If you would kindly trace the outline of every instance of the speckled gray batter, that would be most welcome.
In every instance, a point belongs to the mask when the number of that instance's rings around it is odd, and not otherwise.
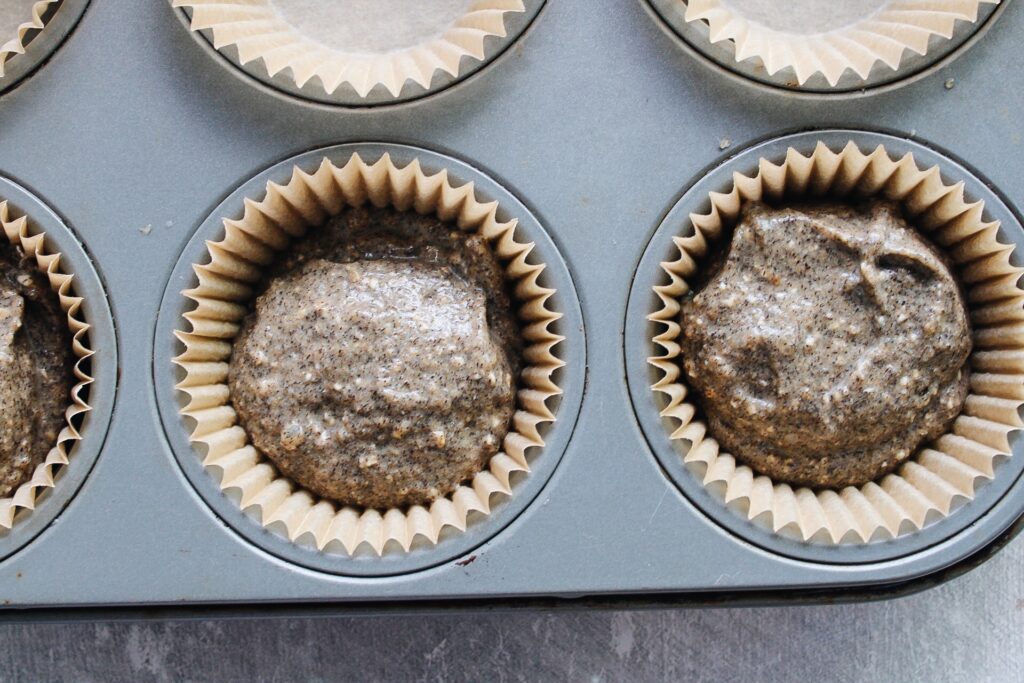
[[[351,209],[313,233],[277,265],[235,342],[229,377],[232,401],[255,446],[275,462],[282,472],[315,493],[344,504],[381,508],[431,503],[480,471],[500,447],[514,411],[520,349],[518,332],[499,265],[482,239],[464,234],[437,219],[385,209]]]
[[[924,443],[942,434],[961,410],[968,389],[971,340],[968,317],[958,285],[941,255],[906,223],[894,205],[878,202],[863,207],[824,205],[779,209],[754,204],[745,210],[723,262],[716,265],[708,282],[682,308],[684,368],[689,385],[696,389],[714,438],[741,461],[778,481],[814,487],[835,487],[864,484],[894,469]]]
[[[56,296],[49,287],[46,278],[16,248],[5,242],[0,247],[0,497],[6,497],[29,478],[37,465],[43,462],[53,447],[65,422],[64,413],[70,401],[70,392],[73,385],[73,357],[69,330]]]

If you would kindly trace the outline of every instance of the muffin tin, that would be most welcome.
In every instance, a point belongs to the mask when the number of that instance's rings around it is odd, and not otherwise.
[[[1019,112],[1024,106],[1024,89],[1016,87],[1024,9],[1008,1],[973,49],[939,70],[869,97],[798,97],[722,76],[682,49],[641,1],[613,3],[596,13],[588,0],[549,2],[504,56],[469,79],[411,103],[353,109],[273,95],[195,40],[169,3],[93,1],[76,32],[34,78],[0,98],[0,175],[28,186],[85,245],[113,313],[107,370],[119,386],[102,449],[92,469],[82,448],[53,491],[50,520],[37,515],[11,530],[0,566],[0,599],[16,607],[214,603],[402,601],[506,598],[719,593],[872,590],[925,577],[978,554],[1002,537],[1024,513],[1019,444],[978,499],[920,534],[879,545],[826,549],[777,538],[723,515],[687,483],[656,414],[649,386],[649,283],[679,211],[753,154],[774,155],[797,141],[879,140],[941,166],[948,180],[962,179],[1002,222],[1005,239],[1024,245],[1017,205],[1024,193]],[[181,312],[179,293],[197,250],[240,205],[241,198],[292,167],[355,149],[417,156],[475,183],[479,195],[507,200],[561,285],[566,360],[560,415],[520,492],[467,530],[405,556],[329,555],[290,544],[239,512],[203,472],[177,421],[170,331]],[[18,191],[4,182],[0,196]]]

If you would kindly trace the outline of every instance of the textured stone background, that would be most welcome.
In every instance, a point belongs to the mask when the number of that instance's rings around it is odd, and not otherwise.
[[[943,586],[910,597],[878,603],[834,606],[631,611],[577,611],[336,618],[297,618],[0,625],[0,676],[11,681],[68,680],[80,681],[283,680],[558,680],[601,681],[629,680],[870,681],[986,681],[1014,683],[1024,681],[1024,535],[979,568]]]

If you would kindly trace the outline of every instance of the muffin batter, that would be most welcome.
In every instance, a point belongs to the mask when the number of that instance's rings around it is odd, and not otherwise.
[[[435,218],[390,209],[349,209],[297,245],[273,270],[235,342],[229,376],[232,401],[255,446],[276,463],[283,473],[312,491],[344,504],[380,508],[431,503],[480,471],[500,447],[514,412],[520,353],[519,334],[504,285],[502,270],[482,238],[461,233]]]
[[[776,481],[799,485],[834,488],[867,483],[893,470],[924,443],[943,434],[960,411],[968,391],[969,373],[966,362],[971,349],[969,321],[960,290],[942,256],[903,221],[895,205],[877,202],[867,206],[825,205],[779,209],[754,204],[746,209],[722,261],[710,269],[710,278],[682,308],[684,371],[707,416],[711,432],[727,452]]]
[[[59,434],[65,423],[64,413],[69,403],[73,379],[73,360],[70,332],[56,296],[49,287],[47,279],[17,248],[5,242],[0,248],[0,498],[12,495],[17,488],[29,479],[36,466],[44,462],[49,451],[56,445]]]

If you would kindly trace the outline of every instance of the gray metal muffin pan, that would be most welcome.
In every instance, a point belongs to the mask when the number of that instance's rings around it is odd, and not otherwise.
[[[650,387],[661,375],[646,360],[661,351],[652,341],[660,326],[647,322],[647,315],[658,306],[653,288],[667,280],[659,263],[672,260],[679,254],[672,238],[691,233],[689,215],[706,212],[710,206],[709,192],[731,192],[734,173],[755,176],[761,158],[781,164],[790,148],[810,156],[819,141],[838,152],[852,139],[865,152],[882,145],[895,159],[911,153],[921,168],[938,166],[946,182],[964,181],[967,201],[985,201],[986,220],[1000,220],[1000,241],[1024,250],[1024,228],[1004,201],[970,170],[921,143],[884,134],[844,130],[818,130],[787,135],[752,146],[709,171],[672,206],[652,238],[638,268],[630,296],[626,320],[625,357],[629,386],[638,421],[661,466],[687,497],[721,525],[749,541],[777,553],[811,561],[842,563],[873,562],[905,556],[929,547],[966,528],[988,512],[1014,486],[1024,469],[1024,457],[997,458],[995,479],[980,484],[973,499],[945,518],[934,520],[917,533],[895,539],[864,544],[829,545],[798,542],[750,522],[714,497],[684,465],[685,446],[669,439],[670,428],[659,415],[660,405]],[[1011,445],[1018,435],[1011,434]]]
[[[1024,194],[1021,61],[1024,6],[1011,2],[977,45],[955,62],[904,87],[863,98],[802,98],[758,88],[706,68],[656,23],[641,0],[605,4],[598,13],[589,0],[548,1],[528,32],[496,64],[436,95],[385,108],[343,109],[265,93],[246,76],[221,66],[183,29],[169,3],[95,0],[74,34],[35,77],[0,98],[0,175],[16,179],[65,216],[95,262],[117,324],[118,395],[102,452],[76,495],[43,531],[0,564],[0,600],[16,607],[224,603],[400,601],[632,594],[701,594],[777,590],[787,594],[887,586],[931,575],[976,555],[1005,533],[1024,512],[1024,483],[1017,479],[966,527],[906,541],[907,554],[871,559],[805,557],[716,520],[663,469],[642,400],[632,401],[627,377],[637,360],[629,350],[645,343],[647,329],[626,306],[647,274],[637,270],[660,223],[685,191],[743,148],[798,130],[847,128],[881,131],[900,141],[917,140],[973,171],[1014,216]],[[487,192],[510,192],[544,230],[576,287],[585,330],[564,330],[586,348],[586,379],[578,421],[550,477],[519,513],[485,521],[453,558],[440,543],[435,562],[399,567],[387,576],[360,576],[343,561],[323,571],[261,540],[208,495],[185,470],[161,415],[160,357],[164,319],[181,313],[163,303],[171,281],[205,223],[236,190],[278,162],[317,148],[369,141],[411,145],[466,162],[452,166],[494,179]]]
[[[525,206],[491,179],[466,164],[430,151],[409,146],[363,143],[314,150],[279,163],[243,185],[216,208],[194,234],[174,268],[161,305],[154,342],[153,365],[157,401],[166,435],[180,466],[196,490],[224,521],[254,544],[279,557],[321,571],[364,576],[397,574],[413,571],[461,557],[508,524],[530,504],[555,469],[571,437],[582,399],[586,362],[583,319],[572,279],[552,240]],[[195,306],[180,292],[197,284],[192,264],[201,263],[208,253],[206,242],[224,237],[222,217],[242,217],[245,198],[258,200],[265,194],[267,181],[286,184],[296,166],[313,174],[325,157],[341,168],[356,153],[369,164],[386,154],[401,168],[416,160],[428,176],[444,171],[456,187],[472,181],[479,201],[499,203],[499,221],[517,219],[517,240],[535,245],[529,262],[545,264],[541,285],[557,290],[548,303],[550,309],[563,315],[550,329],[566,338],[554,351],[566,364],[553,377],[564,393],[550,403],[557,420],[542,430],[546,446],[531,452],[530,473],[514,481],[512,498],[495,504],[491,515],[471,523],[464,534],[448,529],[442,542],[435,547],[425,544],[408,552],[385,552],[382,557],[357,552],[355,556],[319,551],[290,542],[287,538],[268,531],[221,491],[212,474],[204,470],[199,456],[189,442],[189,434],[179,413],[182,404],[174,388],[182,372],[169,361],[183,350],[173,331],[190,329],[182,316]]]

